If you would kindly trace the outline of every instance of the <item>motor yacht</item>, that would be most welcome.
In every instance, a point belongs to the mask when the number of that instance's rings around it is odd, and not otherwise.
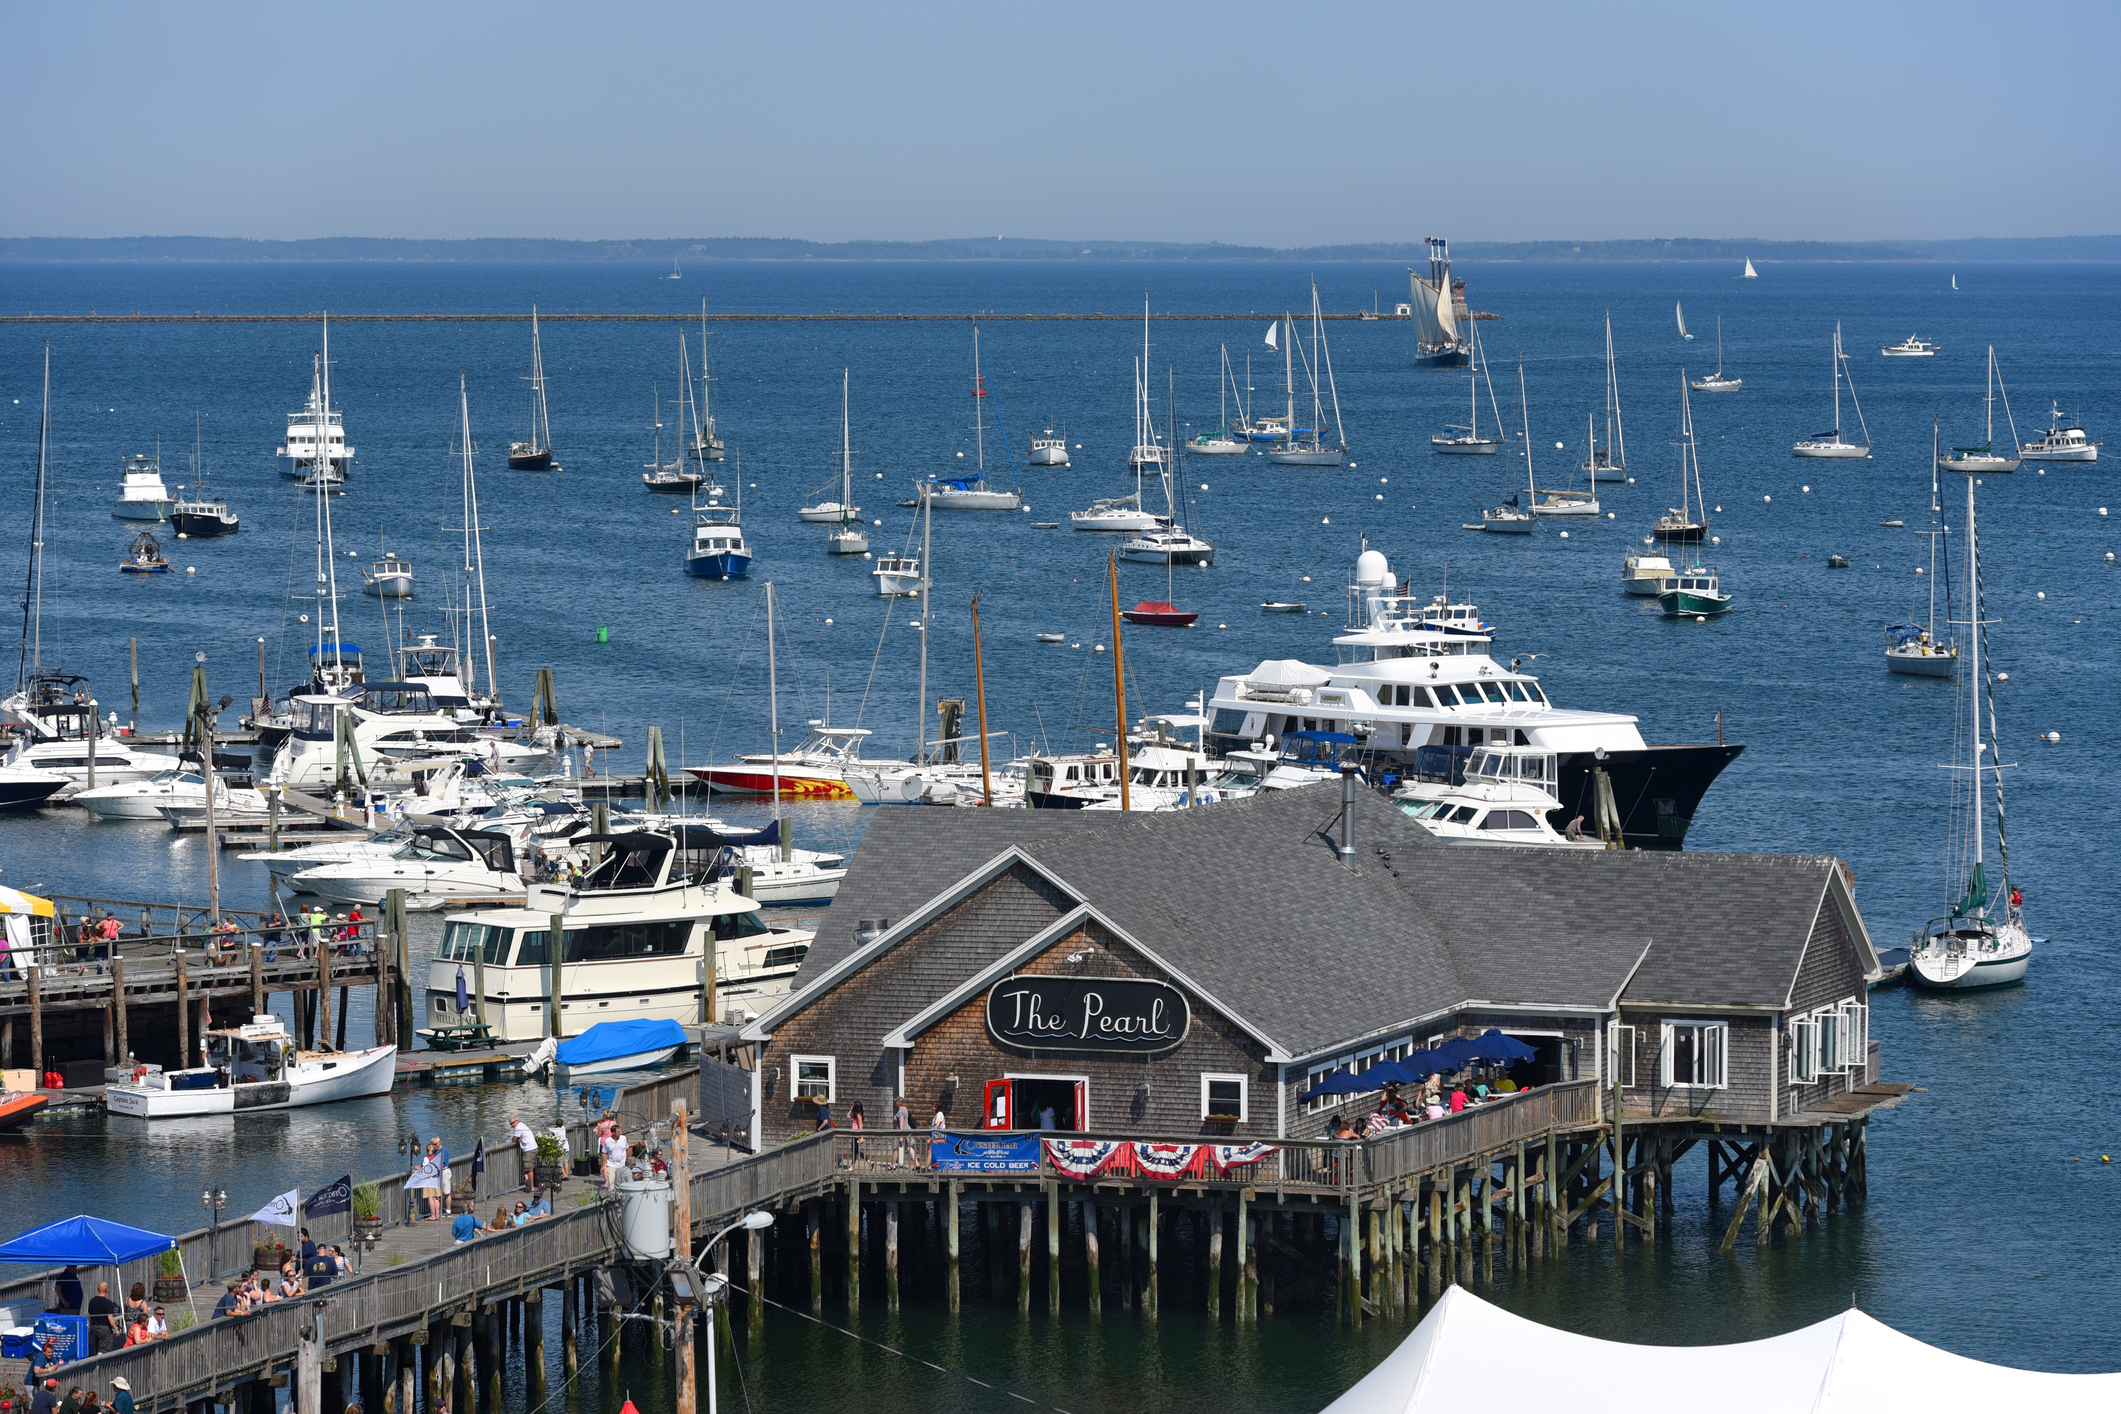
[[[387,1094],[395,1081],[396,1045],[350,1050],[302,1049],[275,1014],[259,1014],[238,1027],[208,1029],[202,1036],[205,1065],[172,1071],[137,1071],[135,1080],[110,1083],[105,1092],[110,1114],[150,1120],[292,1108]]]
[[[1350,753],[1377,782],[1406,772],[1421,746],[1515,745],[1554,753],[1557,765],[1557,800],[1574,813],[1589,814],[1594,771],[1605,771],[1620,807],[1622,833],[1630,846],[1678,848],[1716,776],[1744,750],[1741,745],[1649,745],[1634,715],[1561,708],[1547,697],[1537,677],[1492,657],[1492,635],[1436,632],[1421,622],[1429,603],[1400,594],[1384,554],[1367,548],[1359,557],[1350,589],[1347,631],[1334,638],[1337,662],[1322,666],[1293,659],[1271,660],[1219,680],[1211,697],[1206,749],[1219,758],[1254,749],[1253,744],[1299,732],[1325,732],[1348,739]]]
[[[331,484],[342,487],[351,461],[357,453],[347,442],[340,411],[323,411],[321,388],[314,382],[303,411],[288,413],[285,438],[274,454],[281,460],[280,475],[286,479],[301,481],[310,476],[323,456]]]
[[[1215,552],[1213,544],[1179,528],[1160,528],[1141,533],[1126,540],[1119,553],[1120,559],[1143,563],[1179,565],[1213,565]]]
[[[1912,334],[1902,343],[1881,347],[1881,355],[1889,357],[1932,357],[1938,352],[1938,346]]]
[[[1665,580],[1675,574],[1669,556],[1649,554],[1631,554],[1624,559],[1623,588],[1628,595],[1638,597],[1655,597],[1662,592]]]
[[[1088,510],[1069,512],[1071,530],[1095,533],[1144,533],[1158,529],[1161,524],[1157,515],[1142,509],[1138,492],[1128,496],[1095,500]]]
[[[1553,793],[1559,777],[1554,753],[1482,746],[1464,754],[1447,747],[1433,746],[1417,750],[1414,771],[1394,796],[1401,809],[1441,841],[1450,845],[1604,849],[1606,842],[1584,835],[1581,817],[1555,823],[1565,811]]]
[[[693,538],[684,558],[684,568],[687,575],[727,580],[746,577],[754,557],[743,535],[740,512],[736,508],[711,504],[695,507]]]
[[[423,685],[415,683],[362,683],[338,695],[298,694],[290,703],[293,724],[273,759],[269,780],[272,785],[302,789],[340,784],[342,717],[350,749],[343,753],[349,775],[395,761],[472,758],[501,774],[523,774],[549,768],[553,755],[547,748],[481,733],[453,715],[437,710]]]
[[[78,675],[48,672],[35,674],[24,689],[0,701],[0,717],[13,726],[15,740],[4,761],[8,767],[59,775],[74,787],[89,785],[91,751],[94,759],[94,781],[98,787],[148,779],[177,765],[172,754],[140,750],[119,735],[114,721],[102,722],[87,679]],[[38,782],[26,777],[20,784],[33,793]]]
[[[2100,442],[2091,441],[2075,419],[2061,414],[2058,401],[2051,404],[2051,427],[2038,441],[2022,444],[2019,454],[2023,460],[2084,462],[2097,462]]]
[[[112,515],[121,520],[161,522],[166,520],[174,501],[166,489],[161,476],[159,455],[141,454],[130,455],[124,460],[119,493],[112,506]]]
[[[525,894],[526,882],[518,870],[513,839],[506,832],[423,826],[386,859],[356,859],[313,867],[292,875],[291,888],[337,903],[378,905],[392,889],[405,890],[408,908],[433,909],[455,901]]]

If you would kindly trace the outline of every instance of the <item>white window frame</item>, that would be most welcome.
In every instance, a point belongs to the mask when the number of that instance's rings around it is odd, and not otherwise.
[[[1868,1074],[1868,1028],[1870,1008],[1866,1002],[1851,998],[1842,1003],[1841,1012],[1847,1031],[1844,1053],[1846,1063],[1843,1068],[1847,1073]]]
[[[1200,1076],[1200,1118],[1205,1121],[1211,1118],[1209,1092],[1210,1082],[1234,1082],[1238,1088],[1238,1109],[1236,1119],[1239,1124],[1249,1122],[1249,1090],[1248,1077],[1240,1074],[1203,1072]]]
[[[1637,1088],[1636,1059],[1637,1026],[1615,1023],[1607,1027],[1608,1057],[1606,1082],[1624,1089]]]
[[[822,1063],[826,1068],[826,1092],[823,1098],[826,1104],[837,1104],[836,1086],[837,1074],[836,1056],[812,1054],[808,1055],[798,1054],[790,1057],[790,1072],[792,1096],[798,1100],[804,1097],[802,1069],[806,1063]]]
[[[1817,1053],[1813,1068],[1815,1075],[1821,1077],[1844,1069],[1843,1046],[1846,1036],[1844,1017],[1840,1007],[1821,1008],[1814,1016],[1816,1025]]]
[[[1699,1090],[1728,1088],[1729,1050],[1729,1026],[1727,1022],[1709,1021],[1667,1021],[1660,1024],[1659,1085],[1665,1089],[1680,1088]],[[1682,1026],[1701,1032],[1698,1051],[1702,1064],[1703,1080],[1674,1081],[1675,1031]]]
[[[1819,1022],[1815,1016],[1805,1015],[1794,1019],[1791,1025],[1791,1052],[1790,1079],[1792,1084],[1812,1084],[1818,1079],[1817,1064],[1818,1047],[1817,1034]]]

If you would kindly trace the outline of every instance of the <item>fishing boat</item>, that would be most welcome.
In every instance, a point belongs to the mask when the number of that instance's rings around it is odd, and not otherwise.
[[[207,538],[236,533],[240,527],[239,518],[230,511],[225,499],[211,496],[208,483],[209,477],[203,455],[199,419],[195,413],[195,448],[192,461],[190,495],[175,502],[169,510],[169,524],[180,538]]]
[[[1472,346],[1461,339],[1457,328],[1456,297],[1446,239],[1431,237],[1426,239],[1429,255],[1429,275],[1425,278],[1410,266],[1410,299],[1416,330],[1417,346],[1415,364],[1421,367],[1466,367],[1472,360]]]
[[[1702,618],[1720,615],[1729,611],[1733,602],[1733,596],[1721,590],[1719,577],[1715,568],[1698,563],[1677,567],[1665,581],[1657,597],[1664,617],[1685,618]]]
[[[120,572],[140,574],[161,574],[170,572],[170,563],[162,552],[160,543],[150,531],[143,530],[134,536],[128,546],[127,556],[119,565]]]
[[[1680,337],[1686,341],[1692,341],[1695,336],[1688,331],[1684,318],[1682,303],[1675,301],[1675,316]]]
[[[1945,469],[1970,474],[2005,474],[2014,472],[2020,464],[2020,457],[1996,454],[1993,445],[1993,406],[2001,389],[2011,435],[2010,448],[2018,447],[2017,435],[1992,344],[1987,349],[1987,387],[1985,399],[1985,441],[1978,446],[1954,446],[1942,463]]]
[[[364,594],[379,598],[412,598],[415,590],[415,577],[411,564],[403,557],[386,551],[364,571]]]
[[[990,395],[980,369],[979,333],[977,325],[973,328],[975,432],[975,460],[972,474],[947,477],[932,476],[914,483],[919,501],[947,510],[1013,511],[1022,508],[1021,488],[1006,489],[990,487],[985,479],[984,456],[984,408]],[[1005,463],[1007,456],[1005,424],[999,424],[1004,443]]]
[[[1663,591],[1665,581],[1675,573],[1670,559],[1666,555],[1648,554],[1631,554],[1625,558],[1623,572],[1623,589],[1626,594],[1636,597],[1655,597]],[[1645,544],[1655,543],[1646,537]]]
[[[1242,455],[1249,449],[1242,434],[1232,432],[1228,416],[1229,396],[1234,386],[1234,374],[1225,344],[1221,348],[1218,425],[1215,431],[1198,434],[1186,444],[1186,450],[1195,455]]]
[[[1313,427],[1322,426],[1323,414],[1319,383],[1322,372],[1335,415],[1337,445],[1328,447],[1315,431],[1270,448],[1265,455],[1270,463],[1327,466],[1340,466],[1347,450],[1339,409],[1316,283],[1312,282],[1311,354],[1306,363],[1313,407]],[[1288,336],[1285,357],[1289,421],[1294,421],[1293,378],[1293,359],[1298,350],[1298,338],[1285,313],[1283,327]]]
[[[1849,372],[1842,341],[1841,327],[1837,321],[1833,336],[1831,354],[1835,422],[1832,428],[1793,444],[1793,455],[1800,458],[1825,459],[1863,459],[1872,455],[1866,424],[1854,389],[1852,377],[1848,377],[1849,396],[1858,416],[1864,439],[1861,444],[1849,443],[1843,436],[1840,423],[1840,396],[1843,379]]]
[[[1744,261],[1744,267],[1740,279],[1754,279],[1759,278],[1757,272],[1748,257]]]
[[[1051,428],[1046,428],[1043,436],[1031,438],[1028,462],[1032,466],[1066,467],[1070,465],[1065,431],[1057,437]]]
[[[1625,454],[1625,441],[1610,313],[1606,315],[1605,343],[1606,350],[1605,442],[1602,446],[1592,436],[1582,468],[1593,485],[1601,481],[1626,483],[1628,476]]]
[[[506,464],[513,470],[556,470],[552,448],[536,306],[533,304],[530,386],[530,423],[528,440],[510,443]]]
[[[285,1109],[388,1094],[395,1080],[396,1045],[341,1051],[325,1046],[304,1050],[276,1015],[261,1013],[239,1026],[207,1029],[200,1038],[206,1061],[202,1066],[140,1074],[135,1080],[110,1083],[106,1089],[106,1108],[113,1115],[152,1120]]]
[[[878,557],[871,572],[878,597],[921,597],[929,587],[925,572],[931,543],[932,515],[930,508],[923,507],[921,521],[922,549],[918,557],[911,553],[911,526],[908,531],[908,544],[897,554],[885,554]]]
[[[2067,417],[2059,411],[2059,401],[2051,402],[2051,427],[2038,441],[2025,443],[2020,448],[2021,458],[2025,460],[2068,462],[2096,462],[2101,443],[2092,441],[2073,417]]]
[[[1701,494],[1698,454],[1684,367],[1680,373],[1682,408],[1679,448],[1679,465],[1682,494],[1682,507],[1669,509],[1652,525],[1653,540],[1667,542],[1699,542],[1708,536],[1706,497]]]
[[[1995,722],[1994,693],[1982,659],[1987,626],[1982,615],[1974,478],[1967,480],[1966,559],[1969,594],[1969,689],[1956,732],[1966,749],[1965,764],[1945,767],[1955,774],[1947,852],[1947,875],[1964,880],[1963,890],[1944,915],[1916,931],[1911,942],[1908,975],[1917,986],[1941,990],[1968,990],[2019,982],[2026,975],[2034,942],[2021,915],[2022,900],[2010,877],[2000,762],[1983,724]],[[1994,777],[1997,847],[2002,878],[2000,888],[1993,887],[1985,870],[1985,775]]]
[[[1902,343],[1881,347],[1881,355],[1889,357],[1933,357],[1938,351],[1938,345],[1912,334]]]
[[[1950,624],[1949,554],[1941,553],[1940,542],[1948,533],[1942,525],[1938,473],[1937,445],[1940,433],[1933,419],[1932,498],[1932,526],[1926,531],[1918,531],[1930,541],[1930,561],[1927,577],[1929,599],[1927,621],[1923,624],[1910,623],[1890,626],[1887,630],[1886,665],[1889,671],[1905,675],[1949,677],[1955,674],[1959,647],[1948,633],[1939,634],[1937,621],[1938,575],[1941,565],[1947,577],[1945,590],[1947,631]]]
[[[754,557],[743,536],[740,506],[710,501],[707,505],[693,504],[693,534],[684,559],[684,571],[691,576],[727,580],[745,578]]]
[[[1693,381],[1691,385],[1695,390],[1713,392],[1735,391],[1742,388],[1742,380],[1725,376],[1723,365],[1723,349],[1721,335],[1721,320],[1719,315],[1717,319],[1717,338],[1718,362],[1716,370],[1705,378]]]
[[[112,505],[112,515],[120,520],[164,522],[174,501],[161,480],[159,452],[153,455],[141,453],[124,458],[119,493]]]
[[[317,469],[336,475],[325,475],[324,482],[342,486],[356,452],[347,442],[341,414],[323,406],[323,387],[328,375],[328,314],[322,320],[322,352],[314,361],[312,389],[303,411],[287,414],[286,434],[275,454],[281,461],[280,475],[287,480],[308,481]]]

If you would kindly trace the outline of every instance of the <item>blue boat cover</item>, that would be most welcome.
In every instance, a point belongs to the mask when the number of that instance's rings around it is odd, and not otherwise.
[[[579,1036],[563,1041],[557,1049],[557,1061],[564,1066],[580,1066],[685,1045],[690,1039],[679,1023],[666,1019],[653,1019],[598,1022]]]
[[[0,1246],[0,1262],[110,1266],[129,1262],[175,1248],[177,1244],[173,1237],[83,1214],[28,1231]]]

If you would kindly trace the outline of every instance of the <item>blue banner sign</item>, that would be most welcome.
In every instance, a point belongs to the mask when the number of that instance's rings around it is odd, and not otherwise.
[[[935,1170],[970,1172],[1035,1172],[1039,1168],[1041,1134],[988,1138],[972,1134],[946,1133],[941,1139],[932,1141],[932,1165]]]

